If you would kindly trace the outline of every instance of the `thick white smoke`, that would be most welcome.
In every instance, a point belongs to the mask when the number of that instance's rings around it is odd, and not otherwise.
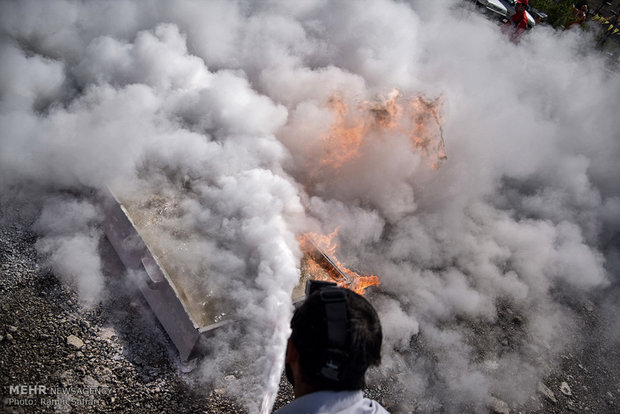
[[[57,274],[76,286],[84,298],[96,299],[103,287],[97,250],[100,214],[85,193],[113,184],[129,197],[141,191],[174,200],[174,211],[165,217],[165,240],[184,247],[174,255],[184,266],[207,276],[223,292],[229,292],[245,324],[218,332],[202,368],[206,380],[216,382],[245,360],[255,361],[226,386],[253,412],[270,405],[279,380],[291,306],[289,296],[298,279],[300,254],[295,235],[309,229],[327,233],[339,226],[342,260],[381,278],[382,285],[370,296],[380,312],[385,331],[384,362],[372,379],[395,378],[405,390],[401,408],[432,412],[439,408],[482,407],[492,395],[514,404],[525,404],[567,343],[566,332],[575,328],[570,309],[558,298],[607,292],[617,284],[618,266],[620,120],[617,115],[620,78],[582,34],[536,27],[515,46],[496,26],[459,1],[224,1],[109,1],[6,1],[1,4],[0,85],[0,182],[3,202],[16,198],[41,205],[35,229],[42,234],[37,245]],[[397,88],[405,98],[420,94],[441,99],[448,159],[436,170],[403,132],[368,132],[357,156],[337,168],[323,164],[323,139],[336,120],[330,102],[337,94],[353,112]],[[481,334],[502,335],[500,315],[514,313],[522,336],[506,347],[480,339]],[[620,326],[610,310],[610,326]]]

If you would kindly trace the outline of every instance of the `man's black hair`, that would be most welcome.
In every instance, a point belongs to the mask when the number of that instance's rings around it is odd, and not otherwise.
[[[326,352],[329,347],[328,342],[327,316],[324,302],[319,291],[311,294],[295,312],[291,323],[292,331],[291,339],[299,353],[300,369],[304,380],[318,390],[358,390],[363,388],[365,384],[365,373],[368,367],[379,364],[382,339],[381,325],[376,311],[366,299],[350,290],[342,288],[337,288],[343,291],[346,307],[346,341],[342,350],[345,355],[340,367],[341,373],[339,380],[330,379],[321,373],[321,369],[326,363]]]

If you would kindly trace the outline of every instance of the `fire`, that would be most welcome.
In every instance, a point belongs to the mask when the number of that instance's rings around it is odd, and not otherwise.
[[[335,113],[335,120],[328,133],[322,137],[324,154],[322,164],[335,168],[339,168],[347,162],[361,157],[364,141],[373,136],[388,136],[392,133],[405,134],[409,136],[414,149],[420,152],[433,163],[434,168],[439,168],[441,161],[447,159],[446,150],[443,135],[443,121],[440,115],[442,104],[441,98],[431,100],[423,96],[404,97],[398,90],[394,89],[387,97],[365,102],[352,109],[348,105],[340,95],[336,94],[329,100],[329,106]]]
[[[348,160],[357,158],[360,153],[360,148],[366,132],[366,126],[363,119],[352,125],[348,125],[347,118],[350,110],[340,95],[334,95],[330,100],[330,107],[336,112],[336,119],[329,132],[323,139],[324,143],[325,155],[322,162],[333,167],[337,168],[341,166]]]
[[[370,286],[379,285],[380,281],[376,275],[362,276],[348,268],[336,258],[335,253],[339,246],[335,240],[338,231],[337,227],[330,235],[320,235],[312,232],[301,235],[299,239],[302,249],[309,255],[309,260],[306,261],[307,271],[314,279],[331,281],[335,282],[340,286],[350,289],[361,295],[365,293],[366,288]]]
[[[401,122],[402,108],[398,101],[401,96],[400,92],[395,89],[389,93],[387,98],[376,102],[366,102],[361,106],[364,108],[370,113],[377,127],[388,130],[398,128]]]

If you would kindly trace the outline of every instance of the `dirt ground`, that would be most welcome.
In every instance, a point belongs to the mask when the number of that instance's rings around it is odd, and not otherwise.
[[[193,381],[180,364],[173,346],[137,291],[117,289],[120,262],[107,261],[108,289],[118,293],[96,307],[86,310],[80,306],[76,294],[42,266],[34,248],[36,237],[17,219],[5,219],[0,224],[0,388],[2,396],[2,413],[105,413],[128,412],[161,413],[239,413],[245,411],[228,397],[225,389],[213,389]],[[560,413],[571,412],[620,413],[620,351],[598,340],[608,327],[595,302],[574,304],[581,312],[582,331],[587,333],[580,346],[561,356],[561,366],[539,386],[538,407],[528,411],[496,401],[489,404],[489,412],[511,412]],[[398,392],[388,385],[376,384],[365,393],[380,402],[392,412],[416,412],[416,407],[399,407]],[[283,379],[274,409],[280,408],[292,399],[292,388]],[[507,324],[498,329],[511,330]]]

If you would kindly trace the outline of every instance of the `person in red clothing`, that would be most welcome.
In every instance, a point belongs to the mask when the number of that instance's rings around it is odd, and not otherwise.
[[[522,35],[526,30],[529,24],[526,13],[526,7],[529,3],[529,0],[517,0],[515,7],[515,12],[506,24],[505,26],[509,28],[512,26],[512,30],[508,30],[510,38],[514,43],[518,43]]]
[[[528,26],[528,22],[526,14],[526,7],[529,3],[529,0],[517,0],[515,7],[515,14],[511,18],[512,24],[518,29],[522,30],[526,30]]]

